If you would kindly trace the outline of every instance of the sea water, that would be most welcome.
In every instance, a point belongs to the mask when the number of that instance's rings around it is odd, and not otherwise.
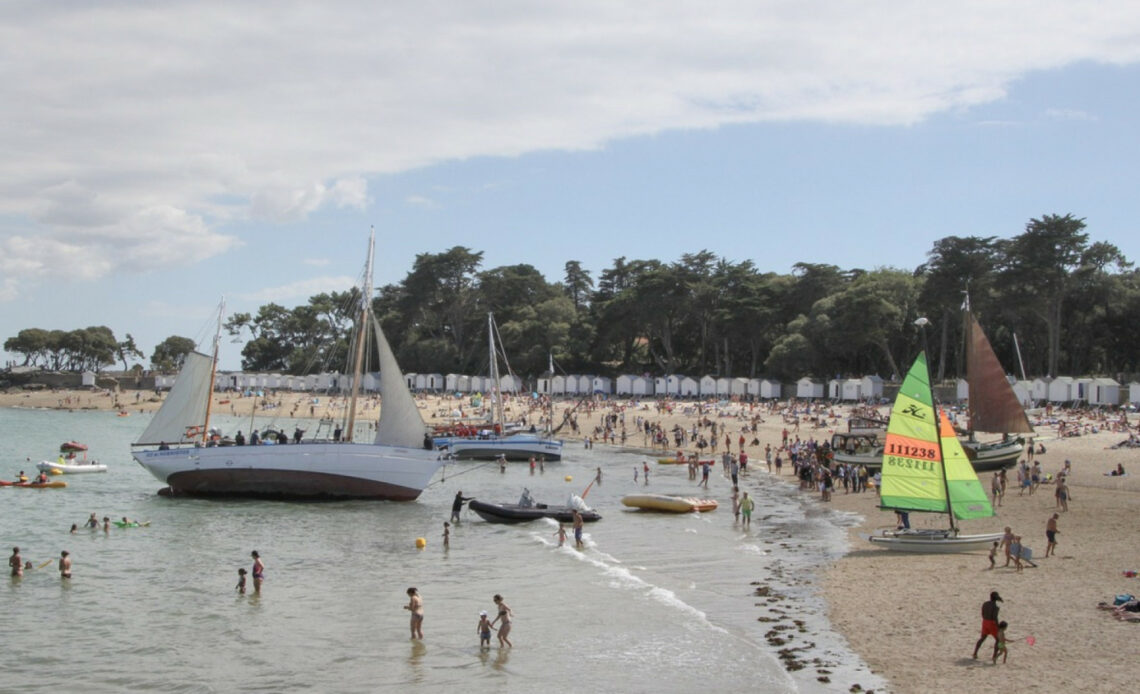
[[[76,440],[90,445],[88,456],[110,466],[106,474],[63,475],[67,489],[0,489],[0,516],[5,554],[15,546],[36,565],[70,551],[74,578],[62,582],[53,563],[5,582],[0,624],[4,644],[3,691],[51,691],[73,686],[92,692],[152,691],[205,692],[313,690],[323,692],[500,691],[687,692],[702,690],[780,692],[846,691],[856,682],[865,689],[883,686],[827,623],[815,580],[821,568],[843,552],[845,518],[756,472],[741,482],[758,503],[750,531],[732,523],[729,480],[715,473],[707,493],[697,489],[682,466],[651,465],[649,485],[644,485],[643,455],[568,442],[564,459],[532,475],[527,464],[449,463],[416,502],[289,502],[171,499],[155,495],[161,485],[130,458],[129,447],[151,415],[0,409],[0,479],[11,479],[22,469],[32,476],[36,461],[55,458],[61,441]],[[540,502],[559,504],[585,490],[600,466],[604,480],[590,487],[586,499],[604,518],[585,527],[586,548],[558,547],[554,521],[515,525],[490,525],[465,508],[445,550],[441,535],[456,491],[488,501],[515,502],[525,487]],[[705,514],[655,514],[626,510],[619,498],[633,492],[695,494],[719,499],[722,508]],[[491,598],[498,592],[514,610],[513,648],[481,650],[476,629],[481,609],[496,614]],[[259,551],[267,569],[262,595],[236,593],[237,568],[251,566],[250,551]],[[151,522],[149,527],[68,532],[91,514]],[[424,641],[410,640],[406,588],[417,586],[425,604]],[[803,668],[789,674],[777,655],[790,647]],[[219,418],[224,429],[241,428],[241,421]]]

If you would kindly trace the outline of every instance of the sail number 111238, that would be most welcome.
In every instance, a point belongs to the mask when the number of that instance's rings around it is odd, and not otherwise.
[[[930,460],[936,460],[938,457],[936,448],[910,445],[891,442],[887,446],[887,454]]]

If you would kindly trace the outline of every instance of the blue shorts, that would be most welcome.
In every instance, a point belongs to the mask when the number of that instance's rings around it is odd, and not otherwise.
[[[580,541],[582,538],[582,528],[575,528],[574,531],[574,536],[576,541]]]

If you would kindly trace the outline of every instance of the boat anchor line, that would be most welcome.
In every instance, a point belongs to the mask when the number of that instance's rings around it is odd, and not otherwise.
[[[461,476],[461,475],[481,469],[481,468],[496,464],[492,462],[488,462],[452,475],[452,478]],[[431,482],[424,488],[426,489],[438,484],[445,482],[447,478],[446,471],[446,464],[441,470],[441,475],[439,480]]]

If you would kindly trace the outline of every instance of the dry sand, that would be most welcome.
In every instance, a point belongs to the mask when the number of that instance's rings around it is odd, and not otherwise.
[[[1140,593],[1140,578],[1125,578],[1124,570],[1140,570],[1140,449],[1108,449],[1127,435],[1107,432],[1056,440],[1056,428],[1044,425],[1037,430],[1048,451],[1039,458],[1046,473],[1058,472],[1067,458],[1072,461],[1070,510],[1060,514],[1058,556],[1045,558],[1045,523],[1057,509],[1052,486],[1043,484],[1034,495],[1017,496],[1015,474],[995,518],[967,522],[965,532],[990,532],[1011,526],[1033,550],[1037,566],[1017,573],[1000,558],[992,571],[985,552],[948,555],[913,555],[874,548],[858,535],[894,525],[894,514],[877,509],[874,493],[846,495],[838,488],[829,506],[859,514],[864,520],[850,531],[850,551],[818,580],[833,623],[875,672],[886,678],[895,692],[993,691],[1070,692],[1126,691],[1135,678],[1130,668],[1140,657],[1140,624],[1120,622],[1095,606],[1119,593]],[[150,393],[94,394],[86,391],[25,393],[16,391],[0,394],[0,407],[121,410],[131,413],[156,409],[161,402]],[[990,665],[991,639],[982,648],[978,661],[970,657],[980,629],[980,605],[994,589],[1003,595],[1001,618],[1010,622],[1008,663]],[[625,403],[628,423],[638,414],[669,428],[678,423],[689,429],[696,418],[696,405],[677,405],[671,414],[646,404]],[[784,421],[778,414],[756,409],[766,420],[758,430],[759,446],[747,446],[754,471],[763,468],[763,445],[778,444]],[[440,425],[463,400],[420,397],[425,422]],[[279,421],[308,413],[308,395],[285,394],[270,400],[281,403],[272,411]],[[255,399],[217,395],[215,408],[247,416]],[[591,433],[605,409],[589,415],[578,409],[582,435]],[[942,527],[944,516],[911,517],[916,527]],[[801,427],[800,436],[828,439],[832,430]],[[718,416],[736,440],[742,421]],[[1125,478],[1105,475],[1120,462],[1129,473]],[[847,410],[839,407],[829,426],[839,425]],[[631,448],[644,446],[638,433],[626,441]],[[575,403],[559,403],[554,419],[561,422],[561,412]],[[783,482],[793,484],[789,466],[784,466]],[[733,405],[728,410],[750,414],[748,408]],[[989,488],[989,475],[982,475],[983,486]]]

